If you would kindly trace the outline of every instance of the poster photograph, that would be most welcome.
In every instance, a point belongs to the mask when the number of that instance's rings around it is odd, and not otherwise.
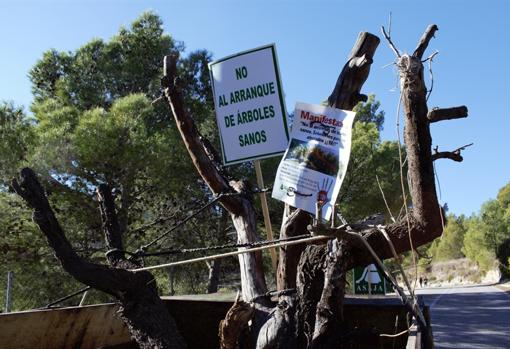
[[[278,168],[273,188],[272,197],[311,213],[315,214],[316,203],[319,199],[324,203],[322,213],[324,219],[329,219],[347,169],[350,154],[352,127],[355,113],[325,106],[297,102],[295,110],[294,119],[288,147]]]

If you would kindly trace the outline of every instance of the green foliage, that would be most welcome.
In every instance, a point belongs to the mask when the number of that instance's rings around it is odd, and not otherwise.
[[[403,202],[400,183],[400,168],[397,142],[381,141],[379,132],[375,123],[371,122],[357,122],[354,126],[350,162],[338,200],[342,214],[350,221],[356,220],[375,213],[383,213],[387,215],[387,210],[377,181],[379,177],[380,184],[393,215],[397,216]]]
[[[505,209],[498,200],[490,200],[483,204],[480,213],[480,217],[484,225],[483,228],[484,234],[486,238],[486,245],[492,252],[496,253],[498,247],[509,235],[508,227],[504,220],[504,213]]]
[[[387,141],[381,141],[380,134],[384,120],[384,111],[379,111],[380,103],[375,100],[375,95],[370,95],[367,102],[358,104],[354,109],[357,113],[354,123],[350,159],[347,171],[338,200],[341,212],[348,221],[355,221],[375,213],[383,213],[390,219],[381,191],[383,191],[392,214],[397,217],[403,203],[400,181],[400,168],[398,148],[397,142]],[[376,179],[379,178],[381,190]],[[407,172],[404,167],[403,174]]]
[[[152,103],[161,93],[162,60],[166,54],[183,51],[183,46],[164,33],[160,17],[148,11],[126,28],[122,28],[109,40],[93,39],[75,51],[63,52],[52,50],[45,52],[30,72],[35,100],[31,108],[34,118],[28,119],[20,109],[4,103],[0,110],[1,131],[0,146],[0,193],[7,188],[6,183],[23,166],[29,165],[38,172],[59,220],[74,248],[93,261],[105,262],[100,218],[94,196],[95,187],[100,183],[108,183],[113,190],[126,249],[134,250],[164,231],[211,198],[209,192],[196,174],[173,123],[168,107],[165,102]],[[41,234],[34,226],[25,224],[17,233],[0,236],[0,246],[16,252],[12,239],[21,245],[31,243],[30,258],[17,259],[9,254],[0,257],[6,270],[15,270],[18,281],[33,279],[32,288],[40,288],[47,299],[38,299],[32,306],[38,306],[80,287],[55,262]],[[215,143],[216,127],[207,64],[212,56],[206,50],[191,53],[178,61],[178,73],[188,110],[193,114],[200,130]],[[185,227],[176,231],[154,248],[179,246],[186,247],[213,244],[227,239],[224,233],[212,239],[211,223],[221,215],[215,206],[208,216],[192,221],[194,228]],[[204,265],[196,268],[202,278],[199,284],[194,279],[185,280],[181,290],[198,292],[203,285]],[[23,221],[29,221],[30,211],[24,208],[18,216],[23,215]],[[1,231],[12,229],[8,222],[0,221]],[[0,197],[0,205],[8,205],[10,198]],[[40,268],[52,269],[44,271],[48,277],[41,277]],[[202,230],[207,231],[208,238],[199,238]],[[43,285],[50,282],[56,286],[51,289]],[[41,258],[40,251],[44,251],[45,259]]]
[[[33,126],[33,121],[26,116],[22,108],[15,106],[11,103],[0,103],[0,188],[5,187],[15,173],[15,169],[24,166],[27,162],[31,150],[35,141],[35,136]]]
[[[510,250],[507,246],[510,235],[510,228],[505,216],[509,208],[510,200],[508,200],[508,184],[499,191],[497,200],[490,200],[483,204],[478,215],[470,219],[469,227],[464,240],[463,253],[469,258],[476,261],[483,270],[487,270],[492,267],[496,258],[498,259],[501,266],[501,271],[506,274],[505,266],[508,256],[510,256]]]
[[[495,256],[493,251],[491,251],[488,245],[486,236],[485,235],[486,227],[483,221],[477,217],[472,217],[468,224],[468,229],[465,234],[464,243],[462,250],[463,255],[476,262],[482,271],[489,271],[494,265]]]
[[[130,28],[121,28],[117,34],[107,42],[100,39],[93,39],[74,52],[59,52],[55,50],[47,51],[31,70],[29,75],[33,85],[33,92],[37,102],[44,101],[50,98],[55,98],[65,105],[71,105],[81,110],[85,110],[100,107],[108,108],[117,99],[132,93],[144,93],[154,98],[159,92],[159,81],[163,56],[179,49],[171,37],[163,33],[162,23],[160,18],[152,12],[146,12],[131,24]]]
[[[19,197],[10,193],[0,192],[0,228],[2,234],[0,240],[0,254],[1,258],[0,273],[3,282],[6,278],[7,272],[10,271],[14,273],[12,293],[12,310],[21,310],[42,307],[55,299],[73,291],[82,286],[64,273],[59,265],[55,261],[51,250],[38,228],[31,220],[31,211],[24,205]],[[1,284],[0,293],[1,300],[5,299],[5,286]]]
[[[467,230],[465,223],[465,217],[463,216],[457,217],[452,214],[447,217],[447,222],[441,238],[434,240],[429,248],[428,252],[434,260],[446,260],[462,258],[465,257],[461,250],[464,242],[464,237]]]
[[[434,261],[462,258],[464,256],[476,262],[481,270],[485,272],[494,268],[497,259],[501,272],[505,275],[509,275],[509,270],[506,265],[510,254],[510,183],[500,189],[496,200],[489,200],[482,205],[479,213],[468,218],[463,216],[457,217],[449,215],[445,229],[441,238],[434,241],[428,250]]]
[[[355,122],[360,122],[371,123],[375,124],[378,131],[382,131],[385,115],[385,111],[379,110],[380,106],[380,102],[375,100],[375,95],[372,94],[368,96],[367,102],[360,103],[353,109],[356,113],[356,117]]]
[[[64,206],[70,194],[83,200],[77,206],[93,206],[93,189],[100,183],[108,183],[116,195],[122,232],[157,219],[165,208],[161,203],[190,191],[200,196],[201,186],[186,154],[183,145],[170,118],[168,107],[163,102],[152,105],[151,101],[161,95],[160,84],[163,56],[173,52],[182,51],[182,45],[177,45],[169,35],[164,34],[160,18],[151,11],[143,14],[127,28],[123,28],[108,41],[94,39],[73,52],[47,51],[30,72],[35,98],[32,110],[38,123],[36,130],[39,141],[31,163],[45,179],[56,183],[54,190],[62,194],[62,201],[55,204]],[[198,51],[179,61],[179,72],[191,113],[198,114],[210,123],[212,108],[201,102],[209,100],[207,62],[211,56],[205,51]],[[98,232],[97,218],[85,218],[87,229]],[[65,212],[66,217],[76,216],[75,210]]]

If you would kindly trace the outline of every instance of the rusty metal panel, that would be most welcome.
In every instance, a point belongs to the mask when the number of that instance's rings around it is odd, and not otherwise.
[[[80,348],[84,349],[101,348],[119,349],[136,348],[124,324],[116,315],[118,307],[112,303],[99,305],[43,310],[4,314],[0,314],[0,348],[43,349]],[[362,297],[347,297],[345,300],[344,315],[349,321],[349,331],[353,340],[349,348],[355,349],[370,348],[405,348],[407,341],[407,334],[396,338],[381,338],[380,333],[395,334],[407,328],[406,316],[407,311],[398,298],[384,297],[366,299]],[[218,348],[218,324],[232,304],[231,297],[214,301],[202,296],[181,297],[164,297],[163,300],[167,308],[176,321],[177,326],[188,345],[189,349]]]
[[[0,348],[35,349],[76,348],[89,349],[113,346],[130,342],[130,336],[124,324],[115,314],[118,308],[112,304],[105,304],[92,306],[30,311],[5,314],[0,314]]]

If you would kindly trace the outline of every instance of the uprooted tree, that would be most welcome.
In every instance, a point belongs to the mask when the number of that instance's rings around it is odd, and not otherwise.
[[[348,338],[342,313],[347,269],[371,263],[373,257],[359,241],[359,236],[366,240],[382,259],[394,257],[390,245],[380,229],[362,222],[329,228],[318,226],[315,233],[334,236],[329,249],[324,245],[294,245],[280,248],[277,281],[278,290],[296,289],[296,293],[280,292],[276,308],[268,296],[260,252],[239,254],[243,301],[237,301],[220,326],[220,343],[223,348],[235,348],[244,343],[247,347],[266,348],[339,348]],[[152,275],[147,272],[134,272],[138,265],[124,254],[118,219],[110,188],[105,185],[99,186],[97,192],[108,250],[107,255],[109,266],[90,263],[77,255],[66,238],[33,171],[26,169],[21,172],[21,181],[13,180],[13,188],[34,210],[34,218],[66,271],[81,282],[112,295],[120,301],[120,316],[126,323],[134,339],[144,348],[178,348],[186,346],[157,293]],[[443,212],[437,200],[434,178],[433,161],[442,157],[461,161],[460,150],[432,154],[432,143],[429,125],[433,122],[467,116],[467,108],[434,109],[428,113],[427,94],[423,74],[423,54],[438,27],[432,24],[426,30],[412,55],[402,54],[396,49],[389,37],[385,35],[397,56],[396,64],[400,72],[401,100],[405,116],[405,142],[407,155],[409,191],[412,204],[403,218],[383,228],[397,253],[410,251],[440,236],[444,225]],[[162,84],[181,136],[197,170],[214,195],[230,214],[238,235],[238,243],[248,243],[260,240],[256,228],[256,217],[249,186],[241,181],[231,180],[224,173],[209,142],[199,133],[190,110],[184,103],[181,83],[176,76],[177,53],[166,57]],[[359,92],[368,76],[379,39],[370,33],[361,33],[340,75],[328,102],[333,107],[349,110],[367,97]],[[291,237],[307,233],[312,217],[301,209],[290,212],[287,208],[279,238]]]
[[[342,331],[344,321],[342,311],[347,271],[355,266],[367,265],[374,259],[362,244],[349,233],[356,232],[368,242],[381,258],[393,258],[389,243],[379,229],[362,224],[350,224],[335,228],[323,229],[322,233],[335,234],[333,253],[328,253],[326,246],[291,246],[280,248],[277,281],[278,291],[296,287],[296,295],[281,294],[276,308],[272,307],[268,297],[262,297],[267,291],[259,252],[239,256],[243,298],[250,306],[235,305],[219,329],[223,348],[235,348],[247,322],[251,319],[250,338],[242,340],[255,344],[257,348],[285,348],[294,347],[325,348],[340,347],[346,333]],[[402,219],[386,226],[385,230],[397,254],[412,250],[440,236],[445,222],[442,209],[437,199],[433,166],[433,160],[440,158],[458,160],[459,152],[443,152],[432,155],[432,141],[430,133],[430,123],[447,119],[453,119],[467,116],[467,108],[433,109],[429,114],[427,104],[427,93],[423,73],[423,55],[437,28],[435,24],[427,28],[412,55],[402,54],[396,49],[389,37],[385,35],[397,56],[396,64],[400,73],[401,100],[405,116],[405,142],[407,155],[409,188],[412,207]],[[175,77],[176,56],[167,56],[165,67],[165,93],[185,144],[198,171],[214,195],[237,192],[247,187],[235,181],[229,181],[215,165],[218,161],[204,143],[183,103],[178,81]],[[360,93],[362,86],[367,79],[374,54],[379,42],[377,37],[368,33],[361,33],[328,101],[329,105],[341,109],[352,110],[357,103],[367,98]],[[259,238],[255,226],[255,215],[249,192],[244,192],[245,196],[228,196],[221,199],[221,203],[230,213],[238,234],[238,242],[252,242]],[[313,218],[301,209],[285,215],[280,234],[282,238],[305,234]],[[234,312],[243,312],[249,316],[235,315]]]

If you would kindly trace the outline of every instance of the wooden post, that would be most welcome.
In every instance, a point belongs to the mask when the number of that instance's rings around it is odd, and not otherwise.
[[[267,240],[273,240],[273,235],[271,223],[269,215],[269,211],[268,207],[266,193],[261,191],[260,198],[264,220],[265,227],[267,234]],[[253,163],[254,163],[257,180],[257,183],[260,189],[264,189],[264,185],[260,161],[261,160],[254,160]],[[276,275],[277,269],[277,256],[276,251],[273,247],[270,251],[272,265]]]
[[[7,283],[5,301],[5,312],[8,313],[11,311],[12,303],[12,293],[13,277],[14,273],[12,271],[8,271],[7,276]]]

